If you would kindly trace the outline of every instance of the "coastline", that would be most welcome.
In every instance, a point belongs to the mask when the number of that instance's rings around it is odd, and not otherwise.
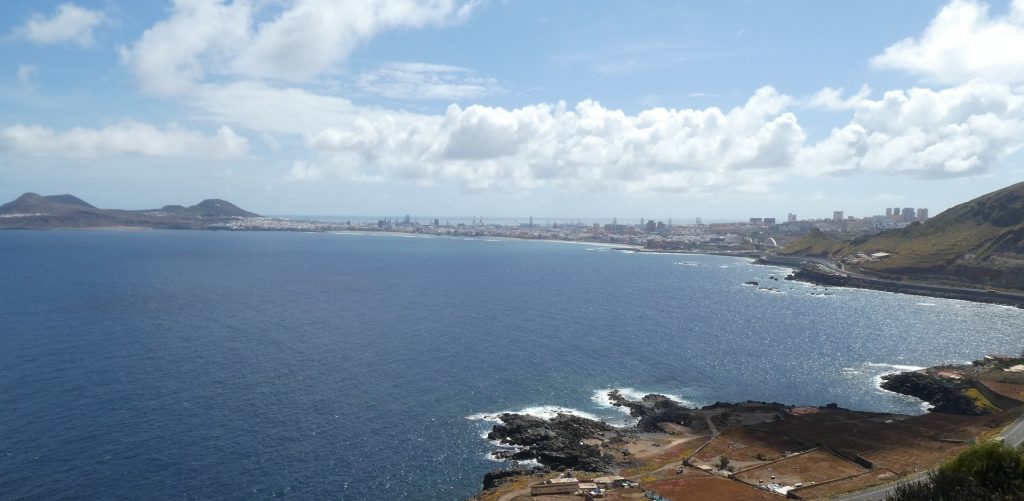
[[[132,231],[159,230],[180,231],[184,229],[196,231],[289,232],[376,236],[383,235],[404,238],[453,238],[489,240],[517,240],[606,247],[610,249],[643,254],[705,255],[751,259],[756,264],[786,267],[794,272],[787,278],[823,286],[857,288],[912,295],[1011,306],[1024,309],[1024,293],[991,290],[982,284],[966,284],[962,287],[947,286],[915,282],[888,280],[861,275],[853,275],[837,269],[829,269],[822,259],[799,256],[782,256],[753,250],[727,251],[692,249],[650,249],[641,245],[616,242],[517,237],[513,236],[449,235],[412,232],[332,229],[219,228],[158,228],[142,226],[111,226],[107,227],[8,228],[7,230],[38,230],[61,231],[73,230],[92,231]]]
[[[1024,308],[1024,293],[1018,293],[988,289],[948,286],[916,282],[894,281],[850,273],[823,262],[823,259],[791,256],[765,255],[755,261],[759,264],[791,268],[795,272],[786,279],[826,286],[857,288],[904,294],[1009,306]]]
[[[689,407],[665,395],[626,396],[618,390],[609,390],[608,400],[637,420],[634,426],[614,427],[576,415],[560,414],[547,418],[511,413],[494,416],[496,423],[486,438],[499,448],[494,457],[510,461],[510,468],[491,471],[484,478],[484,488],[470,499],[482,501],[547,499],[560,485],[568,486],[557,499],[590,499],[587,494],[616,500],[635,499],[656,494],[668,498],[774,500],[779,494],[793,499],[881,499],[901,482],[916,479],[978,441],[997,439],[1016,447],[1024,441],[1024,372],[1016,371],[1024,357],[995,355],[966,365],[943,365],[900,372],[886,377],[882,388],[929,402],[933,409],[918,416],[857,411],[831,404],[815,407],[766,402],[716,403],[699,408]],[[882,496],[862,498],[865,492]]]

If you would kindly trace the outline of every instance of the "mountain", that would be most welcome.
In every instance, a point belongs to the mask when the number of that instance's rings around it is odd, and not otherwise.
[[[259,217],[258,214],[252,213],[244,210],[227,201],[219,199],[207,199],[195,205],[181,209],[181,213],[203,218],[220,217]],[[182,206],[167,206],[165,209],[169,207],[180,207]]]
[[[25,193],[13,201],[0,206],[0,214],[5,214],[22,213],[26,214],[33,213],[43,213],[64,212],[84,209],[96,209],[93,206],[72,195],[66,195],[42,196],[35,193]]]
[[[43,198],[50,201],[67,205],[74,205],[89,208],[97,208],[77,197],[69,194],[64,194],[62,195],[58,195],[44,196]]]
[[[949,209],[924,223],[914,223],[904,228],[844,242],[833,239],[820,232],[813,232],[785,247],[780,253],[821,256],[839,260],[857,255],[884,252],[892,255],[879,260],[855,265],[869,273],[896,278],[903,277],[941,282],[1024,289],[1024,181],[982,196]]]
[[[216,199],[209,199],[192,206],[170,205],[155,210],[132,210],[100,209],[71,194],[44,196],[33,193],[25,193],[13,201],[0,206],[0,228],[86,228],[124,226],[128,227],[198,229],[221,226],[231,220],[246,217],[259,217],[259,215],[242,209],[227,201]]]

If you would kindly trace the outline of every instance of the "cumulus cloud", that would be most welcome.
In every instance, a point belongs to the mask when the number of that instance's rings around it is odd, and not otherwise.
[[[632,115],[587,100],[570,107],[563,103],[532,105],[514,109],[483,106],[450,106],[444,115],[425,115],[350,107],[337,124],[306,135],[312,157],[294,164],[292,174],[297,179],[337,178],[376,181],[387,179],[456,180],[471,188],[526,188],[547,185],[642,191],[703,192],[730,190],[760,191],[786,176],[877,174],[923,177],[965,177],[984,173],[1024,145],[1024,95],[1007,85],[978,80],[940,91],[923,88],[890,91],[874,101],[864,91],[843,100],[840,93],[825,92],[823,102],[852,109],[854,116],[824,139],[811,144],[790,108],[799,103],[767,86],[757,91],[745,104],[731,110],[654,108]]]
[[[954,0],[943,7],[920,36],[899,41],[871,60],[872,66],[907,71],[940,83],[957,84],[981,77],[995,82],[1012,83],[1024,83],[1024,0],[1013,0],[1007,12],[1001,16],[990,16],[988,4],[974,0]]]
[[[784,110],[794,101],[770,87],[759,89],[745,104],[725,112],[717,108],[697,109],[649,109],[634,115],[605,107],[594,101],[584,101],[571,108],[564,103],[532,105],[510,110],[498,107],[451,105],[443,116],[373,113],[308,136],[308,147],[318,152],[314,159],[296,163],[292,173],[295,178],[314,179],[330,176],[349,178],[456,179],[471,188],[525,188],[541,185],[581,185],[639,191],[653,190],[691,192],[730,187],[755,186],[762,172],[791,166],[805,136],[794,115]]]
[[[273,2],[206,0],[176,0],[170,17],[147,30],[132,46],[122,49],[122,59],[131,67],[144,88],[155,93],[172,93],[186,91],[203,80],[206,71],[235,76],[298,82],[306,81],[323,73],[347,57],[359,44],[384,30],[409,27],[415,28],[461,21],[470,15],[478,1],[436,0],[395,0],[375,1],[295,0],[283,9]]]
[[[847,98],[843,98],[844,88],[837,88],[825,87],[808,99],[807,105],[813,108],[819,108],[838,111],[854,109],[870,95],[871,89],[865,83],[857,93]]]
[[[36,43],[46,44],[73,43],[83,47],[88,47],[94,44],[93,30],[106,21],[106,17],[102,12],[80,7],[72,3],[66,3],[58,6],[54,14],[50,17],[40,14],[34,14],[20,27],[14,33],[20,37]]]
[[[36,125],[13,125],[0,130],[0,151],[29,156],[88,158],[120,155],[202,157],[235,157],[247,155],[248,141],[227,127],[220,127],[213,136],[186,129],[174,124],[163,129],[147,124],[130,121],[125,121],[102,129],[76,128],[63,132]]]
[[[382,65],[369,72],[361,74],[357,80],[358,85],[363,91],[394,99],[413,100],[437,100],[454,101],[477,98],[487,95],[501,92],[502,88],[495,79],[477,76],[469,69],[453,66],[422,63],[404,63],[400,62]]]
[[[976,80],[963,85],[937,91],[924,88],[888,91],[877,101],[864,99],[855,104],[853,119],[845,126],[834,129],[828,138],[803,149],[798,156],[796,164],[800,171],[813,174],[862,173],[898,173],[929,177],[952,177],[973,175],[986,171],[1003,158],[1024,146],[1024,96],[1005,85]]]

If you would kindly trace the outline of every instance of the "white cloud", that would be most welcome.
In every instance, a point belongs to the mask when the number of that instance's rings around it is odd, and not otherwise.
[[[871,90],[865,83],[856,94],[847,98],[843,98],[844,88],[836,88],[826,87],[821,90],[808,99],[807,105],[813,108],[820,108],[832,110],[850,110],[854,109],[863,101],[869,97]]]
[[[73,43],[83,47],[88,47],[94,44],[93,30],[106,21],[106,17],[102,12],[80,7],[72,3],[67,3],[59,5],[52,18],[39,14],[35,14],[28,19],[25,24],[15,30],[16,35],[36,43],[45,44]]]
[[[802,150],[797,159],[799,170],[806,173],[898,173],[929,177],[963,177],[985,172],[1003,158],[1024,146],[1024,95],[1014,92],[1009,86],[977,80],[963,85],[938,91],[921,88],[886,92],[880,100],[874,101],[866,99],[856,103],[854,117],[847,125],[834,129],[829,137]]]
[[[17,124],[0,130],[0,151],[29,156],[83,158],[90,158],[122,155],[198,157],[237,157],[246,155],[248,151],[248,141],[227,127],[220,127],[214,135],[208,135],[172,124],[163,129],[147,124],[130,121],[125,121],[102,129],[76,128],[61,133],[42,126]]]
[[[16,75],[18,81],[21,86],[26,89],[31,89],[34,87],[32,79],[37,73],[38,69],[36,65],[21,64],[18,68]]]
[[[221,0],[175,0],[172,16],[150,28],[131,47],[122,49],[122,59],[131,66],[144,89],[157,93],[173,93],[187,91],[203,80],[207,72],[250,78],[283,80],[296,82],[307,81],[329,70],[344,59],[360,44],[381,31],[406,27],[415,28],[457,22],[467,18],[478,2],[450,0],[397,0],[375,1],[295,0],[282,10],[279,3],[238,0],[228,4]]]
[[[471,70],[454,66],[419,63],[390,63],[378,67],[372,71],[360,75],[357,80],[359,87],[364,91],[390,98],[408,100],[439,100],[454,101],[477,98],[487,95],[503,92],[496,79],[477,76]]]
[[[352,179],[396,178],[418,180],[455,179],[470,188],[526,188],[543,185],[580,185],[638,191],[696,192],[728,188],[762,189],[763,177],[791,165],[805,137],[793,114],[784,111],[794,100],[767,87],[760,89],[744,105],[725,112],[716,108],[679,110],[656,108],[633,115],[607,108],[594,101],[584,101],[569,109],[564,103],[533,105],[510,110],[476,105],[463,108],[453,104],[443,116],[369,113],[308,136],[308,146],[319,153],[312,160],[295,163],[292,173],[295,178],[318,179],[328,176]]]
[[[1014,0],[1004,16],[990,16],[988,4],[974,0],[954,0],[942,8],[919,38],[907,38],[889,47],[870,61],[876,67],[907,71],[940,83],[955,84],[982,77],[995,82],[1024,83],[1024,0]]]
[[[282,134],[309,134],[351,119],[358,113],[374,113],[372,108],[357,108],[347,99],[319,94],[298,88],[280,88],[257,82],[238,82],[224,85],[208,84],[201,86],[188,98],[188,102],[196,111],[196,117],[216,123],[227,123],[258,131]]]

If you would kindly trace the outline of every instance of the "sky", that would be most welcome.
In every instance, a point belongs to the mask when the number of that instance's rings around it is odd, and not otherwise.
[[[603,218],[745,219],[749,217],[829,217],[835,209],[857,217],[882,214],[886,207],[928,207],[932,214],[1024,178],[1024,1],[885,1],[833,2],[782,0],[599,2],[587,0],[173,0],[7,0],[0,7],[0,202],[26,193],[72,193],[100,207],[142,209],[222,197],[248,210],[271,215],[447,216]]]

